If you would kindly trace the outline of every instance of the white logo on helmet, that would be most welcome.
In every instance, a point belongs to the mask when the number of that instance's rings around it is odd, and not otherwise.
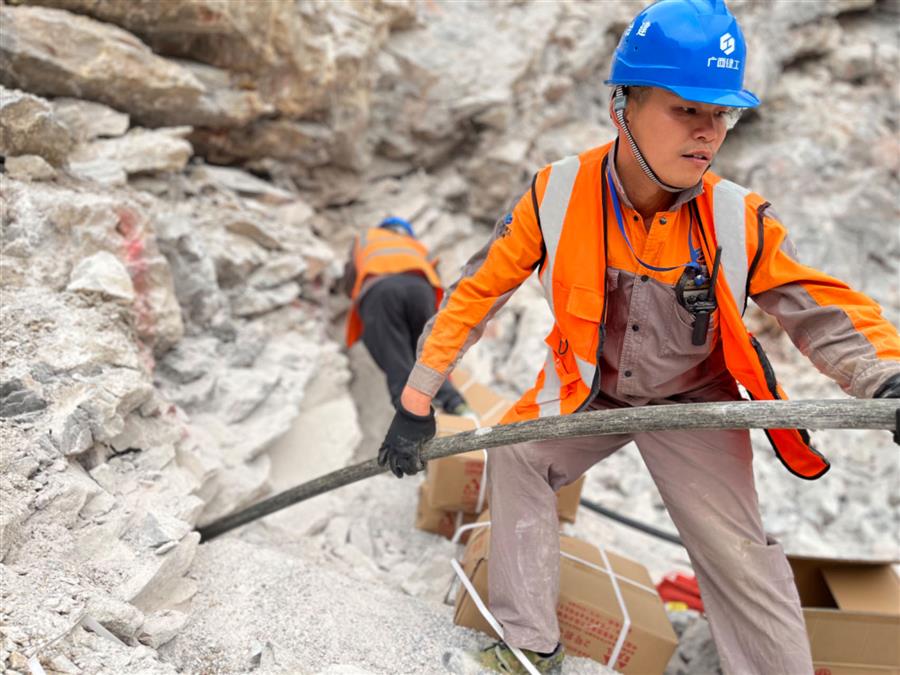
[[[735,39],[730,33],[726,33],[721,36],[720,41],[720,47],[722,51],[725,55],[731,55],[735,50]]]
[[[641,37],[645,37],[649,28],[652,22],[646,19],[641,25],[638,31],[637,30],[637,35]]]

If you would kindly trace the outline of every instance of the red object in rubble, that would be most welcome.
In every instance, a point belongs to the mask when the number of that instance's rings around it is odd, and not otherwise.
[[[662,581],[656,587],[659,595],[664,603],[675,602],[683,603],[692,609],[703,612],[704,608],[698,584],[695,576],[678,573],[669,573],[663,577]]]

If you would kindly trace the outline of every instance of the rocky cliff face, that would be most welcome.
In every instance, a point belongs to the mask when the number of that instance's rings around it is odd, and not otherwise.
[[[388,673],[391,664],[368,653],[328,649],[328,630],[299,639],[268,599],[268,620],[277,644],[232,624],[229,643],[213,608],[227,607],[242,571],[225,560],[245,555],[246,570],[277,569],[339,588],[346,609],[364,613],[401,593],[412,597],[404,607],[427,623],[450,626],[437,587],[447,553],[424,535],[408,540],[415,491],[384,481],[248,530],[244,541],[199,548],[194,528],[286,486],[372,454],[390,416],[381,378],[363,351],[339,348],[345,300],[333,289],[352,235],[390,213],[407,217],[440,259],[447,283],[542,164],[612,138],[604,79],[618,35],[642,3],[419,1],[126,2],[121,0],[0,0],[0,240],[2,247],[0,418],[0,660],[9,671],[28,672],[33,658],[49,672],[159,672],[290,668],[325,672],[336,663]],[[835,273],[878,299],[895,322],[900,314],[896,81],[900,72],[896,4],[871,0],[733,2],[751,44],[749,84],[765,104],[742,119],[718,160],[717,171],[766,195],[788,225],[805,261]],[[757,468],[766,525],[797,551],[897,554],[900,504],[889,490],[900,478],[884,434],[835,433],[822,440],[838,465],[824,482],[806,486],[785,476],[761,444]],[[550,320],[538,290],[528,282],[466,359],[482,379],[514,395],[529,387],[543,359],[541,342]],[[588,494],[660,525],[668,522],[636,455],[625,450],[589,476]],[[838,395],[760,314],[753,316],[794,396]],[[587,522],[580,529],[646,560],[657,574],[685,560]],[[471,646],[473,636],[448,629],[428,632],[426,652]],[[703,672],[701,648],[682,656],[671,672]],[[361,626],[375,651],[391,620]],[[400,638],[397,661],[417,670],[413,643]],[[334,566],[347,580],[331,582],[323,566]],[[451,655],[444,666],[463,673],[462,661]],[[600,672],[584,662],[566,672]],[[372,598],[353,584],[376,585]],[[292,617],[302,628],[318,619]],[[264,625],[261,613],[243,625]]]

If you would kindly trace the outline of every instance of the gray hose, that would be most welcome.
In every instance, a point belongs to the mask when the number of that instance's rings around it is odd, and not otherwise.
[[[563,438],[673,430],[707,429],[796,428],[819,429],[877,429],[895,431],[899,401],[890,399],[868,400],[842,400],[724,402],[660,405],[595,411],[540,419],[479,429],[432,440],[424,446],[421,455],[422,462],[473,450],[505,446],[523,442]],[[275,495],[235,513],[198,528],[202,541],[208,541],[235,528],[299,502],[386,471],[373,459],[340,469]]]

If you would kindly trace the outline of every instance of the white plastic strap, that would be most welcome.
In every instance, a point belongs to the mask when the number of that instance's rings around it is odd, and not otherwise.
[[[614,668],[617,663],[619,655],[631,626],[631,621],[629,612],[622,596],[617,577],[613,572],[611,565],[604,549],[600,548],[600,552],[607,570],[618,602],[623,615],[623,621],[618,638],[607,662],[608,667]]]
[[[457,528],[451,541],[451,543],[455,544],[459,543],[459,539],[464,532],[474,529],[490,526],[490,521],[484,521],[482,522],[478,522],[467,524]]]
[[[457,576],[466,589],[481,614],[502,640],[504,637],[502,629],[497,621],[482,600],[460,565],[455,559],[451,559],[451,564]],[[526,670],[531,675],[540,675],[540,673],[518,648],[507,645]]]
[[[606,575],[614,577],[619,582],[628,584],[641,590],[656,595],[657,591],[656,589],[610,571],[578,557],[562,551],[560,553],[561,556],[582,564]]]
[[[484,459],[483,469],[479,489],[479,493],[476,506],[476,511],[480,514],[483,510],[486,493],[487,473],[488,454],[486,449],[483,449]]]

